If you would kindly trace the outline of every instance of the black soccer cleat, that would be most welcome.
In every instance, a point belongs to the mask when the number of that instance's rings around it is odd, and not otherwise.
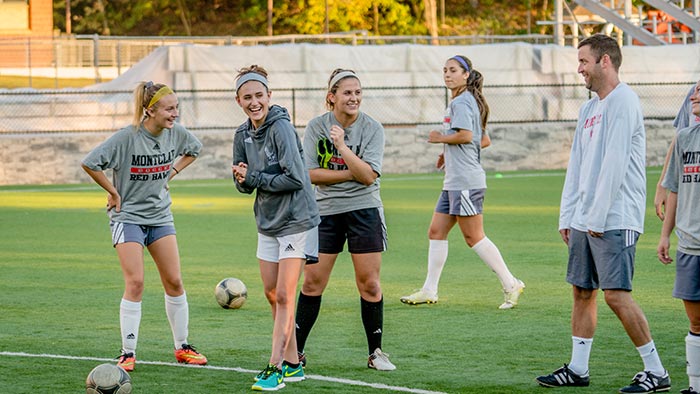
[[[576,374],[568,368],[568,364],[564,364],[564,366],[551,374],[537,377],[536,380],[539,385],[549,388],[568,386],[577,386],[582,387],[589,386],[590,379],[588,374],[582,376]]]
[[[668,372],[665,372],[663,376],[658,376],[648,371],[642,371],[635,375],[631,384],[618,390],[621,393],[648,393],[667,392],[670,390],[671,384],[670,378]]]

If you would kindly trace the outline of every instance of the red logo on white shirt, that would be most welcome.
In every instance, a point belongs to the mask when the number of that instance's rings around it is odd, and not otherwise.
[[[584,123],[583,129],[586,130],[588,129],[590,139],[591,138],[592,138],[594,130],[594,127],[602,122],[602,114],[597,114],[599,115],[595,115],[590,118],[586,119]]]

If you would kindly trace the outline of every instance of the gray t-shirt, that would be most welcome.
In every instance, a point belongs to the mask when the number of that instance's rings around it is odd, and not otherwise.
[[[666,189],[678,194],[676,213],[675,231],[678,238],[678,251],[693,255],[700,255],[700,206],[700,124],[695,125],[681,130],[676,137],[676,141],[662,185]]]
[[[329,185],[316,185],[316,198],[320,214],[325,216],[369,208],[378,208],[382,206],[380,195],[380,182],[378,177],[373,184],[368,186],[356,181],[347,181]],[[384,146],[384,130],[382,125],[361,111],[358,117],[352,125],[344,129],[345,133],[345,143],[357,156],[370,165],[373,171],[381,175]],[[323,144],[324,139],[330,140],[330,130],[332,125],[340,125],[332,112],[328,112],[311,120],[307,126],[304,134],[303,147],[306,165],[309,170],[321,167],[319,163],[319,143]],[[327,162],[327,168],[331,170],[344,170],[348,169],[342,157],[330,143],[332,157]]]
[[[443,125],[443,135],[450,135],[456,133],[458,129],[472,131],[472,142],[464,144],[444,144],[444,152],[445,173],[443,185],[443,190],[451,190],[482,189],[486,188],[485,173],[480,163],[481,138],[482,134],[481,123],[479,108],[471,92],[466,91],[452,100],[446,110]]]
[[[120,130],[95,148],[83,159],[82,164],[95,171],[113,170],[113,183],[121,198],[121,212],[110,211],[111,219],[118,222],[154,226],[174,223],[170,209],[171,199],[166,185],[174,162],[179,155],[198,156],[202,146],[201,142],[183,126],[176,123],[172,129],[166,129],[158,136],[151,135],[142,125],[137,128],[131,125]]]

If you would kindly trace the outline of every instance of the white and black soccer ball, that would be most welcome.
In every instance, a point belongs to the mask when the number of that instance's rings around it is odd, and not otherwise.
[[[129,374],[122,368],[113,364],[106,363],[96,366],[88,375],[86,381],[86,394],[130,394],[132,391],[132,386]]]
[[[236,278],[225,278],[216,285],[215,294],[216,299],[219,305],[225,309],[237,309],[243,306],[247,298],[247,289],[244,283],[240,280]]]

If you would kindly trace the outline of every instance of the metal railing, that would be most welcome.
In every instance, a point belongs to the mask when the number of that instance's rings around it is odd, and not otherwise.
[[[96,82],[101,82],[106,73],[104,69],[111,68],[109,78],[115,78],[159,47],[168,45],[197,44],[219,46],[230,45],[247,46],[292,43],[336,44],[351,45],[377,45],[406,43],[428,45],[474,45],[478,44],[524,42],[534,44],[546,44],[554,42],[551,36],[537,34],[508,36],[504,35],[478,35],[434,37],[428,36],[372,36],[363,31],[356,32],[312,35],[287,35],[250,37],[228,36],[166,36],[158,37],[81,35],[50,37],[0,38],[0,68],[11,69],[24,75],[32,76],[69,77],[66,73],[75,68],[83,69],[81,75],[92,74]],[[85,69],[94,69],[86,74]]]
[[[111,131],[123,127],[131,122],[133,108],[131,91],[99,91],[87,89],[76,90],[0,91],[0,133],[33,133]],[[489,123],[559,122],[576,120],[580,106],[590,97],[590,92],[581,84],[534,85],[493,85],[484,87],[484,93],[491,110]],[[448,91],[444,86],[408,86],[404,87],[363,87],[362,110],[386,126],[435,125],[440,123],[444,115],[444,110],[450,99]],[[233,130],[247,119],[236,103],[234,90],[229,89],[215,90],[177,90],[180,107],[180,122],[190,129]],[[639,94],[646,119],[672,120],[693,82],[681,83],[645,83],[629,84]],[[324,112],[326,88],[304,88],[300,89],[275,89],[272,103],[287,107],[295,127],[304,127],[310,119]]]

